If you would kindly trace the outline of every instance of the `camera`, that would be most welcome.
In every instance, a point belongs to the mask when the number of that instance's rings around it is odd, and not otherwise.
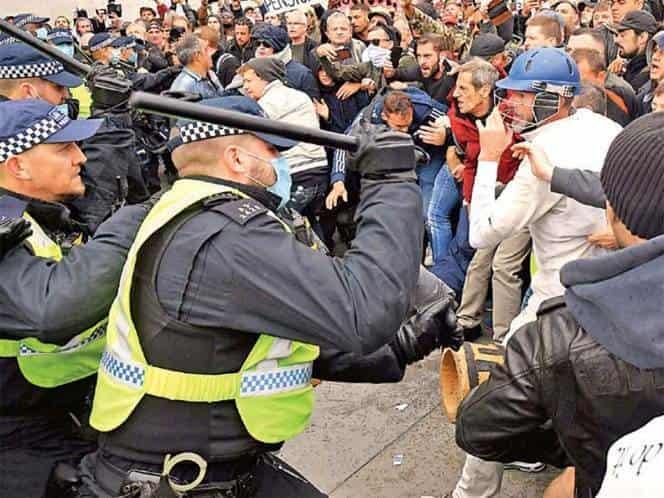
[[[117,14],[118,17],[122,17],[122,7],[120,3],[116,3],[116,1],[114,0],[109,0],[107,6],[107,11],[109,14],[113,13]]]

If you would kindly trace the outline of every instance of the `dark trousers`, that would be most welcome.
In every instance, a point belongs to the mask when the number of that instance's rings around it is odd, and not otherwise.
[[[255,464],[249,471],[253,477],[253,487],[255,491],[251,494],[251,498],[326,498],[327,496],[318,490],[294,469],[278,458],[270,454],[258,456]],[[79,491],[78,498],[114,498],[119,495],[120,488],[128,481],[126,472],[110,464],[102,457],[98,461],[98,453],[85,457],[81,463],[81,477],[84,484]],[[192,495],[198,498],[214,498],[219,496],[214,490],[214,481],[209,482],[206,477],[201,487],[210,488],[209,492],[199,492],[198,487]],[[208,477],[215,472],[215,466],[220,464],[211,464],[208,468]],[[104,483],[99,482],[101,476],[99,467],[104,466]],[[141,469],[140,464],[129,465],[134,470]],[[159,473],[154,469],[149,469],[149,473]]]

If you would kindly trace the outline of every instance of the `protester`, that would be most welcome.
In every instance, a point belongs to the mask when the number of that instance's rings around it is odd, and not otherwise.
[[[253,23],[252,21],[245,17],[240,18],[235,20],[234,27],[234,36],[228,47],[227,51],[238,59],[242,63],[246,62],[254,56],[255,48],[255,44],[252,37]]]
[[[176,52],[178,59],[184,66],[182,71],[171,85],[170,91],[185,92],[198,95],[202,98],[209,98],[221,95],[223,89],[215,75],[211,71],[213,67],[212,60],[212,54],[214,49],[210,47],[208,43],[195,35],[185,35],[182,39],[176,46]]]

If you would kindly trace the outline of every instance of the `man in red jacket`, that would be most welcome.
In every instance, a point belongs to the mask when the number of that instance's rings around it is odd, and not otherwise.
[[[481,322],[490,278],[493,270],[492,284],[493,294],[493,338],[499,341],[506,333],[513,318],[518,314],[520,308],[522,282],[519,273],[530,249],[530,236],[525,232],[506,240],[495,248],[476,251],[466,273],[461,303],[458,314],[459,323],[467,332],[469,338],[479,335]],[[480,150],[479,137],[476,121],[484,121],[493,108],[493,88],[501,72],[486,61],[473,60],[460,67],[449,115],[452,131],[457,148],[463,151],[463,185],[464,209],[469,209]],[[510,151],[506,150],[501,157],[498,168],[498,188],[508,183],[514,176],[520,162],[513,158]],[[463,236],[467,241],[467,232]]]

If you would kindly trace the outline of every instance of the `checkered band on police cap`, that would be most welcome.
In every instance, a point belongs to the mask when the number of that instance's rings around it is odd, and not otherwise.
[[[179,135],[170,140],[168,144],[169,150],[173,151],[176,148],[182,145],[198,141],[214,138],[245,134],[248,132],[246,130],[235,128],[197,121],[186,123],[179,129]]]
[[[0,163],[4,162],[11,157],[22,153],[44,142],[51,136],[63,128],[69,123],[70,119],[55,109],[46,117],[12,137],[7,138],[0,142]]]
[[[45,63],[18,65],[12,65],[0,66],[0,79],[14,79],[37,78],[43,78],[61,73],[65,70],[63,65],[56,61],[43,62]]]

